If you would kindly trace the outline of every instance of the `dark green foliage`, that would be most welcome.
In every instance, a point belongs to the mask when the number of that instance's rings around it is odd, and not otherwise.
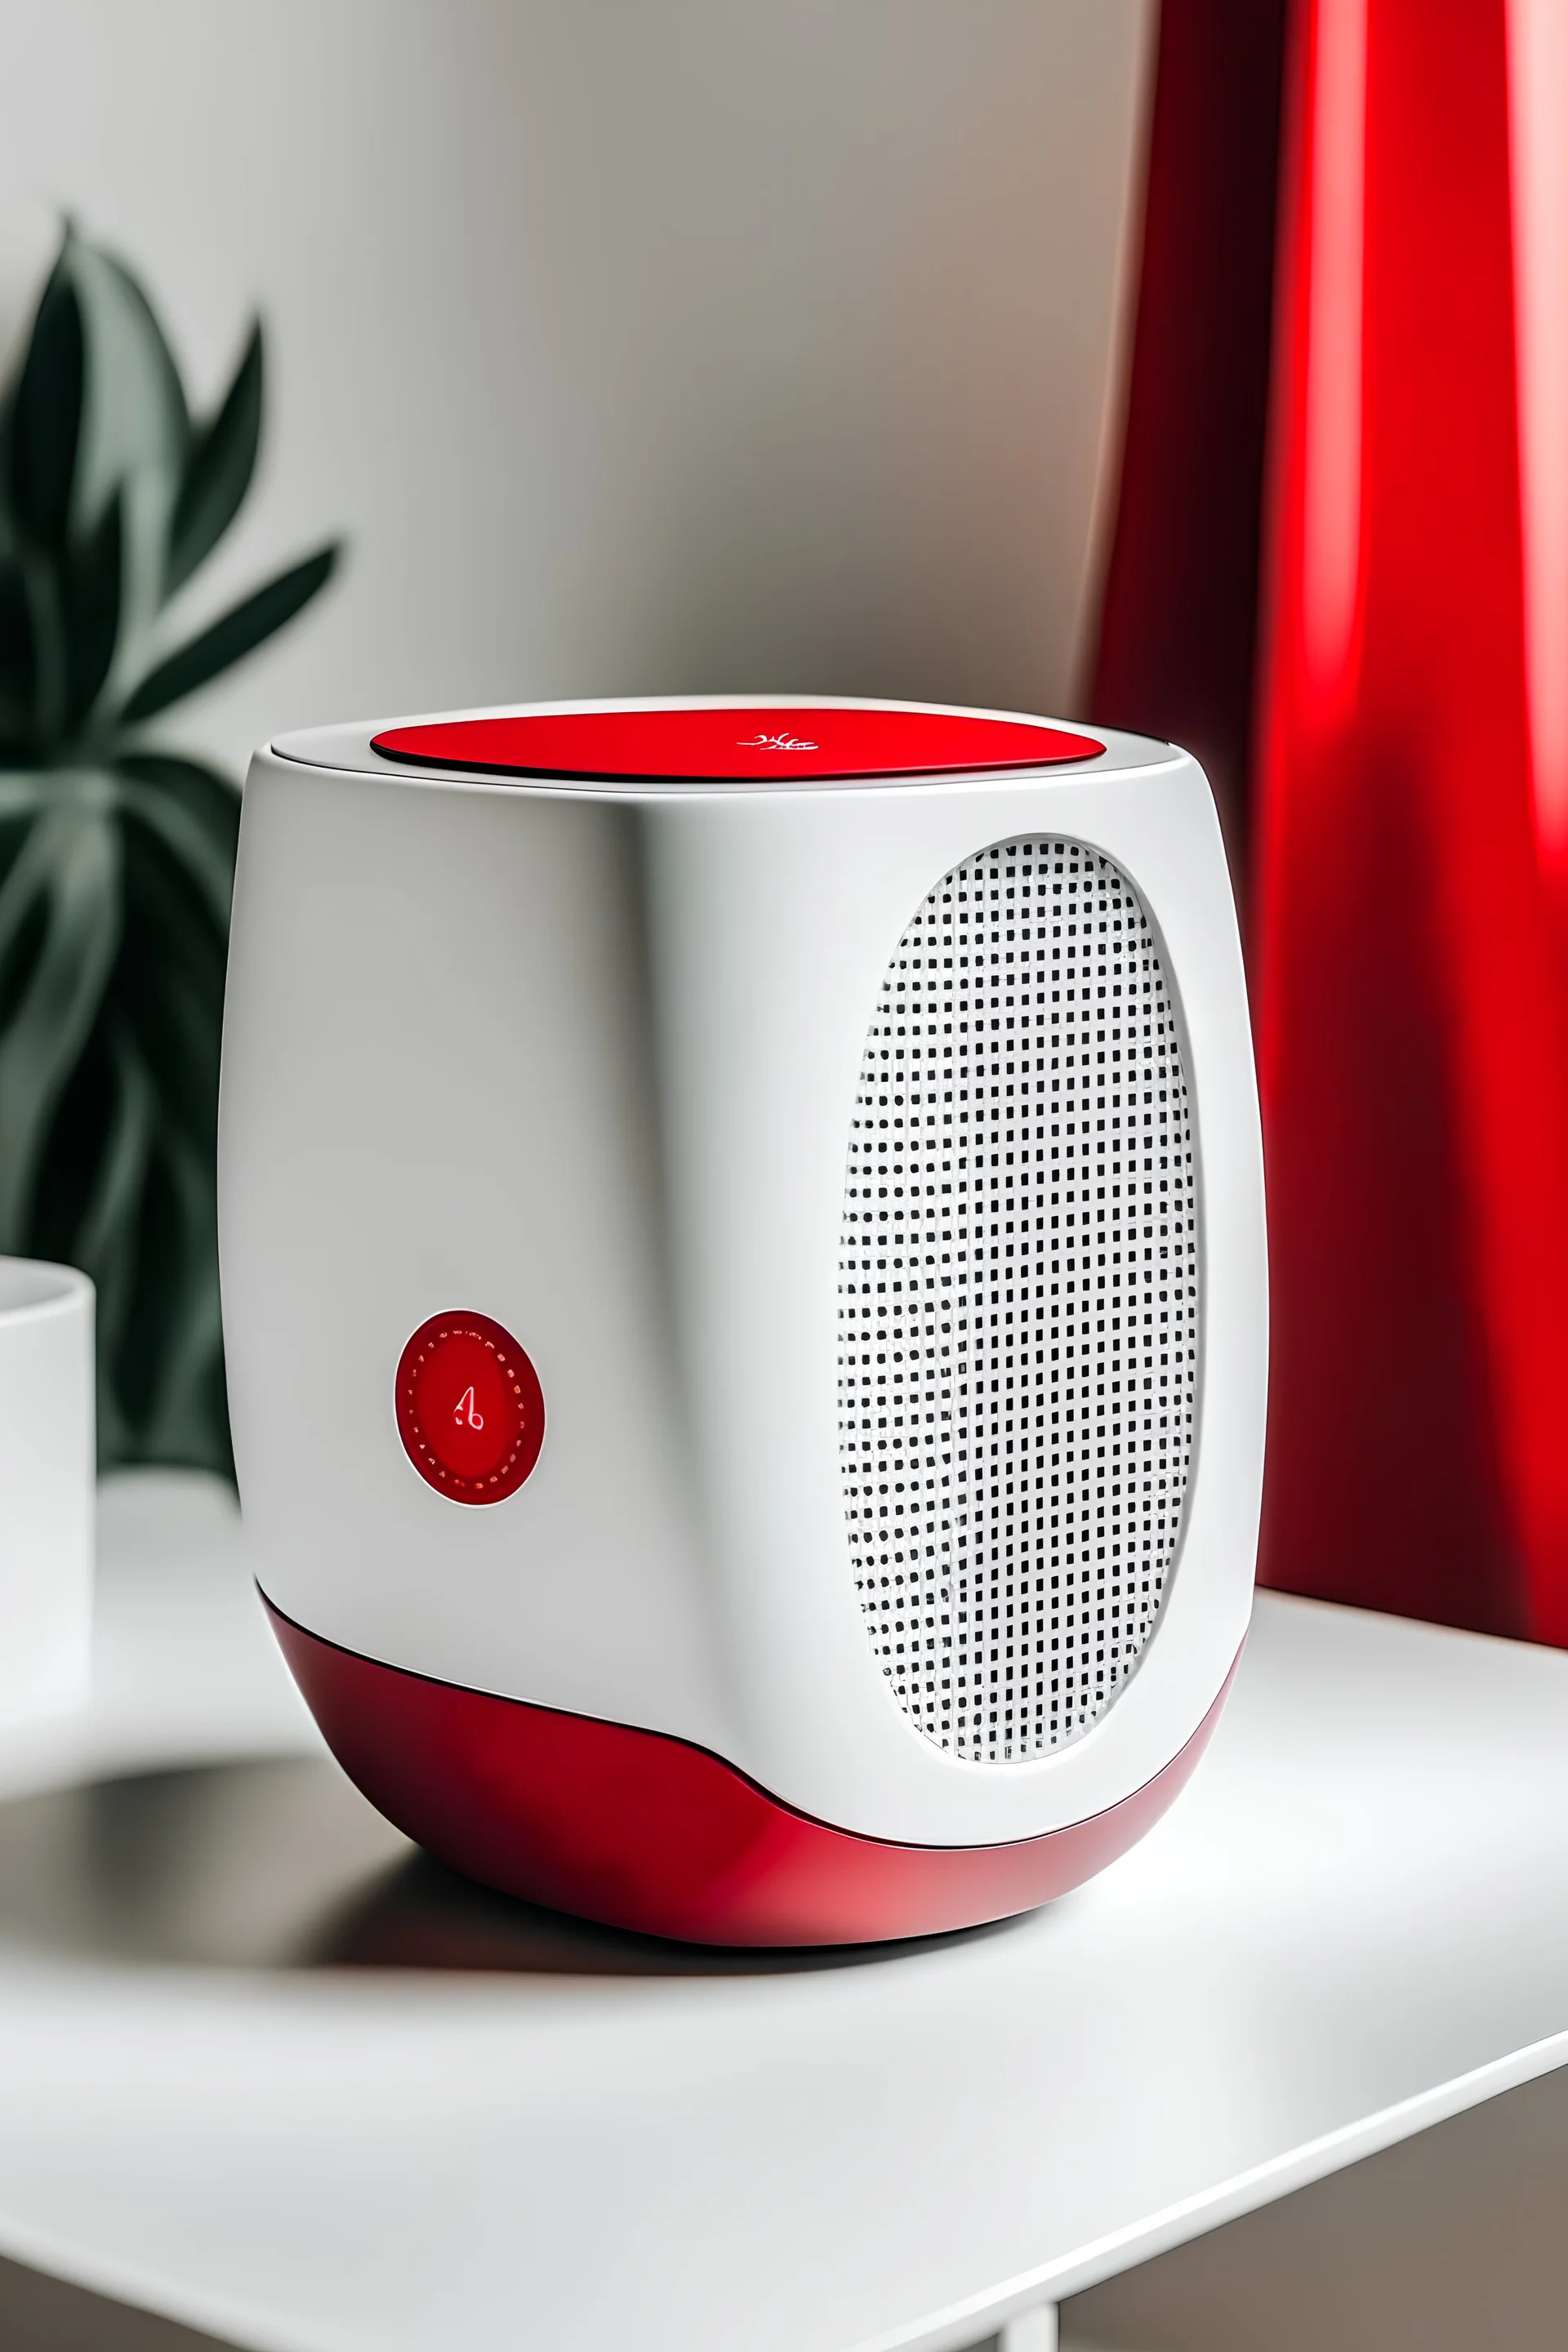
[[[18,540],[41,551],[59,551],[67,536],[83,407],[85,361],[82,319],[77,293],[63,269],[58,267],[45,289],[13,394],[7,422],[9,509]]]
[[[254,321],[244,354],[227,394],[213,419],[195,431],[170,526],[167,586],[172,594],[205,558],[231,523],[247,492],[258,453],[263,399],[263,347],[259,321]]]
[[[130,724],[146,719],[190,693],[229,667],[281,626],[320,590],[334,567],[335,551],[328,548],[303,561],[248,596],[149,673],[126,702],[123,717]]]
[[[241,659],[301,609],[331,576],[338,550],[325,546],[194,633],[170,631],[165,606],[222,539],[246,498],[258,456],[264,403],[264,341],[254,324],[230,386],[210,417],[192,419],[173,357],[145,294],[122,264],[68,231],[14,378],[0,398],[0,1253],[62,1258],[89,1270],[98,1286],[100,1458],[229,1467],[217,1286],[215,1177],[218,1051],[238,795],[227,780],[143,740],[142,724]]]

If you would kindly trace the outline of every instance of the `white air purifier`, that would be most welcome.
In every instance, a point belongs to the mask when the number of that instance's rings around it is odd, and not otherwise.
[[[1267,1273],[1258,1117],[1237,930],[1210,791],[1194,760],[1165,743],[960,709],[783,697],[552,705],[292,736],[256,756],[244,801],[228,983],[221,1110],[221,1233],[229,1392],[247,1532],[281,1644],[329,1743],[367,1797],[437,1856],[500,1889],[612,1923],[700,1941],[793,1945],[906,1937],[995,1917],[1048,1899],[1113,1860],[1159,1816],[1193,1769],[1216,1719],[1249,1620],[1264,1433]]]

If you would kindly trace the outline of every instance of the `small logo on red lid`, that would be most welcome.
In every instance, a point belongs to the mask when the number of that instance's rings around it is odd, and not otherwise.
[[[1100,740],[1036,721],[970,712],[851,703],[789,706],[715,704],[651,708],[589,707],[569,711],[523,711],[386,729],[373,738],[374,750],[392,760],[482,774],[616,782],[753,782],[795,789],[816,782],[948,776],[963,772],[1046,766],[1099,757],[1106,748]]]

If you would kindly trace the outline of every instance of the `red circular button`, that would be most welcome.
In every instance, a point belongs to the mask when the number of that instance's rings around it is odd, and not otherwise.
[[[473,1505],[497,1503],[516,1492],[531,1474],[540,1454],[544,1431],[543,1398],[537,1374],[526,1352],[502,1326],[480,1313],[455,1312],[431,1318],[414,1333],[403,1350],[396,1374],[395,1408],[399,1435],[412,1463],[431,1487],[458,1502]]]

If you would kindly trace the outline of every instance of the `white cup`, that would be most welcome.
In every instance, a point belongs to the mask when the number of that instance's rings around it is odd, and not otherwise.
[[[93,1283],[78,1270],[43,1262],[0,1256],[0,1722],[67,1706],[84,1696],[90,1675],[95,1484]]]

